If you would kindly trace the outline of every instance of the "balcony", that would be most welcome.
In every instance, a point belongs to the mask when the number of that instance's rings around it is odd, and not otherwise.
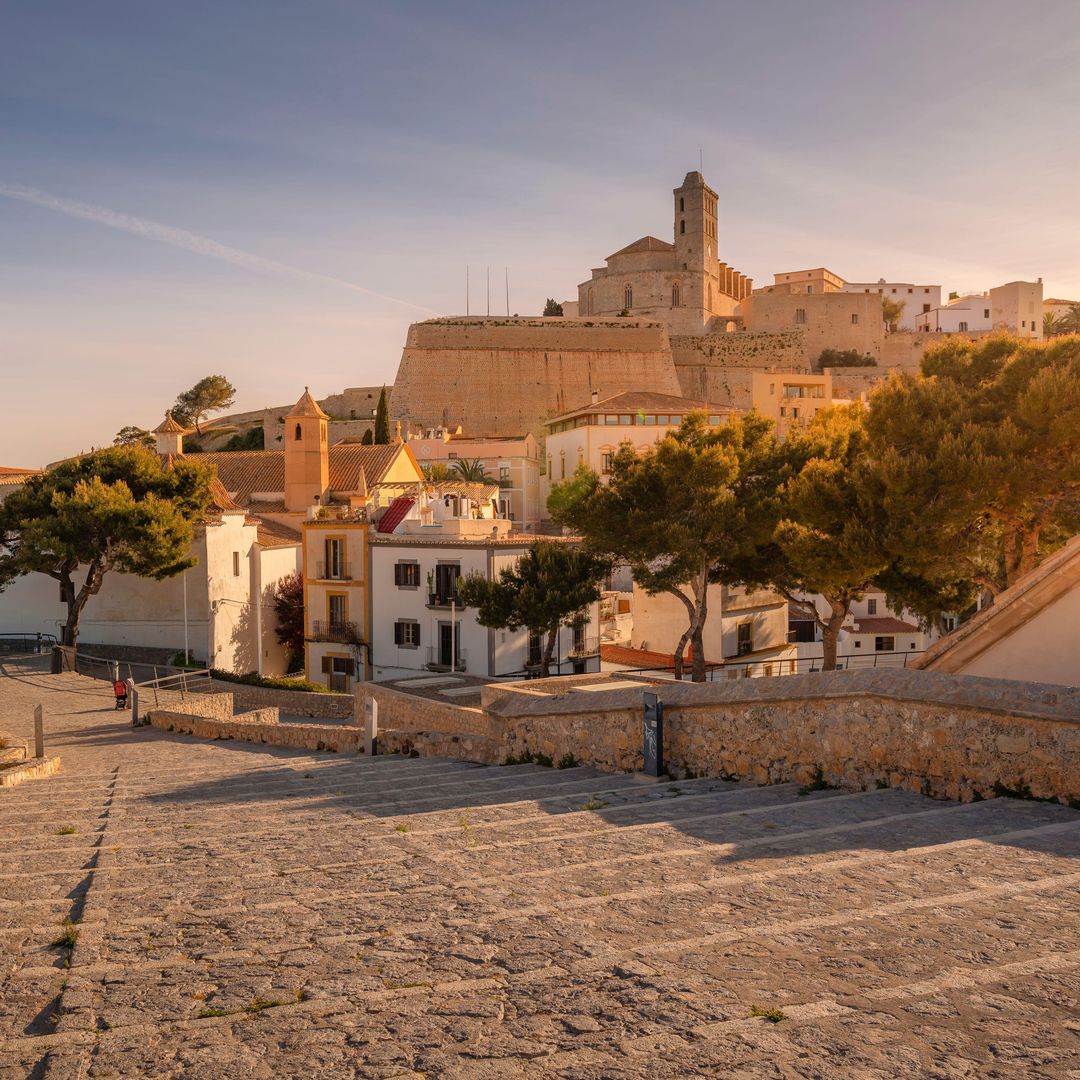
[[[439,646],[428,646],[427,651],[428,658],[426,666],[429,670],[437,672],[448,672],[452,670],[462,673],[467,672],[467,650],[462,649],[458,651],[453,663],[450,654],[444,649]]]
[[[458,608],[462,608],[463,606],[455,591],[446,593],[434,592],[428,592],[427,608],[450,608],[451,604],[455,604]]]
[[[600,642],[598,637],[594,636],[586,636],[575,641],[568,651],[567,657],[571,659],[577,659],[597,655],[600,650]]]
[[[309,640],[325,642],[332,642],[353,645],[359,645],[364,643],[362,634],[357,623],[349,621],[343,622],[332,622],[320,620],[315,620],[312,624]]]
[[[328,568],[324,562],[321,561],[316,563],[316,580],[343,581],[352,581],[352,576],[346,567],[338,566],[336,567],[331,564]]]

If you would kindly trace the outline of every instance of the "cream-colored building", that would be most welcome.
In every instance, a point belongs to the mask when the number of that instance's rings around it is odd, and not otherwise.
[[[488,475],[498,482],[500,515],[511,521],[515,527],[527,531],[541,521],[541,461],[538,441],[531,432],[517,435],[464,435],[460,429],[434,428],[419,436],[409,436],[408,446],[422,467],[437,462],[452,468],[457,461],[480,461]]]
[[[843,282],[840,291],[847,292],[860,292],[877,296],[903,305],[903,312],[896,324],[899,330],[913,331],[917,329],[919,316],[941,305],[941,286],[891,281],[880,279],[875,282]]]
[[[1080,535],[1076,537],[995,598],[994,603],[935,643],[915,665],[927,670],[988,677],[1052,683],[1072,687],[1080,686],[1080,650],[1076,644],[1080,625]]]
[[[778,434],[782,437],[794,428],[804,426],[820,411],[838,404],[847,404],[846,400],[833,398],[833,379],[831,374],[820,374],[781,372],[756,373],[752,374],[752,401],[754,410],[774,422]]]
[[[600,400],[598,393],[590,403],[549,420],[545,447],[546,469],[544,480],[544,508],[552,485],[568,478],[581,466],[591,468],[603,478],[609,474],[613,457],[620,445],[627,442],[640,450],[651,446],[679,427],[686,414],[696,411],[704,412],[710,424],[718,425],[735,411],[729,407],[665,394],[645,392],[628,392]]]
[[[673,191],[673,243],[646,235],[607,257],[604,267],[593,269],[589,280],[578,285],[577,318],[625,315],[655,319],[664,322],[673,333],[697,333],[722,326],[737,314],[739,302],[752,291],[752,280],[721,261],[718,252],[717,193],[707,186],[700,171],[687,173],[682,185]]]

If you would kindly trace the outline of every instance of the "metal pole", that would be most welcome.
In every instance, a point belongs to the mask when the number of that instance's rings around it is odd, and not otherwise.
[[[455,625],[456,601],[451,599],[451,658],[452,662],[451,667],[452,672],[456,672],[457,655]]]
[[[188,661],[190,656],[189,648],[188,625],[187,583],[187,571],[185,570],[182,576],[183,586],[184,637],[184,659],[185,665]]]

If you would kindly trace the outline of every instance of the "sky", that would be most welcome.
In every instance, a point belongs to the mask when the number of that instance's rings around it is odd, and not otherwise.
[[[547,296],[566,300],[607,255],[642,235],[672,235],[671,192],[698,163],[719,197],[719,255],[760,284],[779,271],[823,265],[851,280],[910,280],[965,292],[1042,276],[1046,295],[1080,300],[1080,138],[1080,7],[1075,0],[856,2],[562,2],[190,0],[182,4],[111,0],[4,0],[0,5],[0,371],[0,466],[36,466],[110,440],[127,423],[153,428],[177,394],[208,373],[223,373],[237,386],[237,410],[291,403],[308,384],[317,398],[350,386],[392,384],[410,322],[464,311],[467,265],[473,313],[486,310],[485,277],[490,266],[492,313],[514,312],[539,315]]]

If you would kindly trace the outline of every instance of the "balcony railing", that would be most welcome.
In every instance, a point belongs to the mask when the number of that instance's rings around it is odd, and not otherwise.
[[[329,580],[352,581],[352,576],[347,567],[328,565],[321,561],[316,563],[316,577],[320,580]]]
[[[573,643],[567,654],[568,658],[579,658],[591,656],[598,654],[600,650],[600,642],[598,637],[594,636],[587,636]]]
[[[312,625],[310,640],[348,644],[363,644],[363,638],[358,624],[350,621],[338,622],[315,620]]]
[[[453,602],[459,607],[463,607],[455,591],[453,592],[429,592],[427,606],[430,608],[449,608]]]
[[[426,667],[430,670],[437,671],[449,671],[453,669],[459,672],[467,672],[467,650],[462,649],[457,652],[452,665],[450,656],[438,646],[428,646],[427,651],[428,658]]]

